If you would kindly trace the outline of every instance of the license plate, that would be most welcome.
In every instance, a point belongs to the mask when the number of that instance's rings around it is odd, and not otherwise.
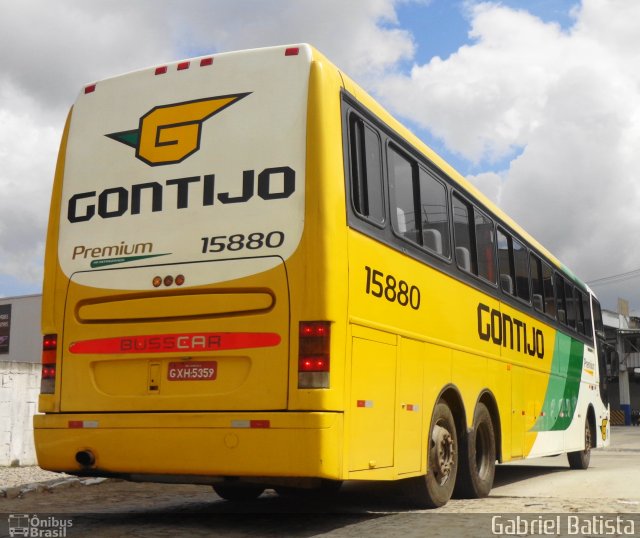
[[[217,375],[217,361],[204,361],[200,362],[173,362],[169,363],[168,372],[168,381],[192,381],[215,380]]]

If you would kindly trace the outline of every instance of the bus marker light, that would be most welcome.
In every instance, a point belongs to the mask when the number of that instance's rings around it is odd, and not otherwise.
[[[213,65],[213,57],[207,57],[209,58],[204,58],[200,60],[200,65],[201,67]]]
[[[159,75],[167,73],[167,66],[160,66],[155,69],[155,75]]]
[[[96,84],[92,84],[90,85],[89,85],[84,88],[84,93],[87,94],[92,93],[94,92],[96,88]]]
[[[159,288],[162,283],[162,278],[163,277],[157,276],[153,278],[152,285],[157,288],[158,286]]]
[[[357,407],[362,408],[371,408],[374,406],[374,402],[369,400],[357,400]]]
[[[184,275],[180,274],[178,275],[177,275],[175,279],[175,283],[177,286],[181,286],[184,284],[185,280],[185,279]]]
[[[285,50],[285,56],[295,56],[299,54],[299,47],[290,47]]]
[[[190,66],[190,62],[188,61],[184,61],[186,62],[182,62],[177,65],[177,70],[179,71],[188,69]]]
[[[168,287],[172,285],[174,280],[172,276],[169,275],[164,278],[164,285]]]

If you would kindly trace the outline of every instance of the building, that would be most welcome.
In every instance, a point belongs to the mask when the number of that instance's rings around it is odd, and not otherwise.
[[[640,319],[611,311],[603,310],[603,318],[606,340],[610,350],[615,350],[615,353],[608,353],[607,365],[609,386],[608,391],[611,408],[611,417],[612,423],[617,425],[637,423],[640,406]]]

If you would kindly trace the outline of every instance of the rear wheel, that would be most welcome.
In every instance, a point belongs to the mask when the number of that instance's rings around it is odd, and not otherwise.
[[[221,483],[212,485],[212,487],[216,494],[227,501],[241,502],[253,500],[259,497],[264,491],[264,487],[250,485]]]
[[[407,497],[414,503],[420,506],[433,508],[443,506],[451,497],[455,484],[458,467],[458,442],[454,419],[450,409],[446,403],[440,401],[434,409],[429,437],[429,444],[427,457],[428,461],[428,468],[426,476],[415,477],[406,480],[404,486]]]
[[[495,475],[496,447],[493,423],[489,411],[483,403],[478,403],[474,415],[473,428],[467,437],[466,443],[461,444],[460,466],[455,491],[458,496],[466,498],[478,498],[485,497],[490,493]]]
[[[588,418],[585,422],[585,446],[584,450],[567,453],[568,461],[571,469],[581,469],[583,470],[588,468],[590,462],[590,458],[592,443],[592,434]]]

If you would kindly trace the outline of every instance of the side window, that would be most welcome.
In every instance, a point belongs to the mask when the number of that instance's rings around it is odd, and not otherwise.
[[[542,273],[542,262],[539,257],[532,253],[530,255],[530,267],[531,285],[533,305],[536,310],[540,312],[545,312],[544,291]]]
[[[498,239],[498,255],[500,274],[500,284],[503,291],[508,294],[519,298],[530,303],[529,275],[528,260],[528,252],[525,246],[502,229],[498,229],[497,235]]]
[[[393,202],[391,213],[394,229],[406,239],[414,243],[421,244],[419,222],[420,217],[419,206],[419,189],[417,180],[415,176],[413,163],[396,151],[393,147],[389,147],[388,154],[388,161],[390,184]]]
[[[574,292],[574,288],[569,282],[565,280],[565,296],[567,311],[567,325],[572,328],[576,329],[576,313]]]
[[[603,321],[600,304],[594,297],[592,299],[594,327],[597,335],[604,338],[604,326]]]
[[[589,301],[589,294],[583,294],[582,297],[583,310],[584,320],[584,329],[583,334],[589,338],[593,338],[593,332],[591,315],[591,311]]]
[[[515,274],[516,292],[518,297],[528,303],[530,299],[529,270],[528,265],[528,250],[524,245],[514,238],[512,240]]]
[[[475,233],[478,274],[479,276],[490,282],[495,282],[495,265],[494,254],[495,250],[494,241],[494,228],[493,221],[487,216],[474,207],[475,229]]]
[[[556,303],[557,309],[557,317],[560,322],[566,325],[567,323],[567,309],[565,295],[565,284],[564,280],[562,276],[556,273],[555,278]]]
[[[495,283],[494,235],[494,225],[492,220],[475,206],[454,194],[452,199],[456,263],[460,269],[478,276],[490,282]]]
[[[576,312],[576,328],[577,332],[581,334],[585,334],[585,327],[584,304],[584,295],[578,288],[574,288],[574,301]]]
[[[454,194],[452,202],[455,245],[455,255],[457,266],[464,271],[471,273],[475,272],[472,265],[472,251],[471,238],[473,231],[471,224],[471,219],[472,211],[471,206]]]
[[[555,319],[557,310],[556,307],[554,291],[554,276],[553,271],[550,265],[543,261],[542,266],[543,292],[543,296],[546,314]]]
[[[425,171],[419,168],[420,202],[423,247],[449,259],[450,257],[449,222],[448,216],[446,187]]]
[[[349,125],[349,135],[351,163],[351,180],[352,200],[355,212],[367,220],[379,225],[384,223],[384,202],[382,176],[381,143],[378,134],[357,115],[351,113]]]
[[[510,247],[510,242],[511,238],[500,229],[498,229],[497,234],[498,256],[498,260],[500,279],[500,286],[503,291],[510,295],[515,296],[514,267],[512,255],[512,250]]]
[[[405,239],[437,254],[444,257],[450,258],[449,225],[447,206],[447,195],[445,186],[418,166],[417,162],[409,158],[389,145],[388,153],[389,179],[392,194],[393,206],[391,211],[394,230]]]

